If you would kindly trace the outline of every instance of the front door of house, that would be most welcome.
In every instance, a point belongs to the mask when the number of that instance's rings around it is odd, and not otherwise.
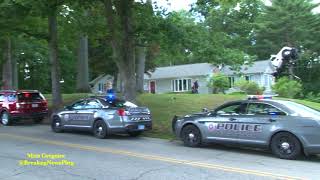
[[[153,94],[155,94],[155,88],[156,84],[155,86],[155,81],[151,81],[150,84],[150,92]]]

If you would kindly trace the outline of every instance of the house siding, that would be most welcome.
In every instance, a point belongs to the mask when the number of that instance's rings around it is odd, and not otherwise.
[[[249,81],[257,83],[259,86],[260,87],[264,87],[265,89],[264,93],[272,93],[272,85],[275,83],[274,76],[268,73],[258,73],[254,74],[244,74],[244,76],[249,76]],[[238,89],[233,86],[233,87],[227,90],[226,93],[230,93],[235,92],[240,90]],[[239,75],[228,76],[230,77],[234,77],[235,83],[236,84],[241,78],[241,76]]]
[[[191,79],[191,87],[194,81],[198,79],[199,87],[198,92],[201,94],[205,94],[212,93],[212,89],[207,86],[208,84],[209,76],[216,72],[220,72],[225,75],[229,77],[233,77],[235,84],[242,77],[234,71],[229,66],[215,67],[208,63],[199,63],[197,64],[190,64],[165,67],[155,68],[157,69],[153,72],[145,75],[144,86],[145,92],[150,92],[150,82],[155,80],[155,93],[166,93],[173,92],[173,85],[172,80],[181,79]],[[242,65],[241,70],[243,77],[247,77],[249,81],[257,83],[261,87],[265,87],[265,93],[272,93],[272,88],[271,88],[275,81],[273,76],[274,70],[270,64],[269,59],[264,61],[257,61],[250,65]],[[235,88],[233,83],[230,89],[226,91],[227,93],[237,91],[240,89]]]
[[[153,79],[147,80],[145,80],[144,83],[145,90],[146,92],[150,92],[150,83],[151,81],[155,81],[156,86],[155,89],[155,93],[158,94],[168,93],[173,92],[172,81],[172,80],[181,79],[191,79],[191,86],[192,86],[194,81],[197,80],[198,80],[199,87],[198,92],[201,94],[207,94],[210,92],[212,92],[211,88],[208,88],[207,85],[208,84],[206,76],[197,76],[195,77],[185,77],[175,78],[161,79],[151,80]]]

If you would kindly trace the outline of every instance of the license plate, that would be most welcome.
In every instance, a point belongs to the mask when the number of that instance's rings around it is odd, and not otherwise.
[[[32,104],[33,109],[34,108],[36,108],[40,105],[36,104]]]
[[[141,130],[145,129],[145,125],[138,125],[138,129]]]

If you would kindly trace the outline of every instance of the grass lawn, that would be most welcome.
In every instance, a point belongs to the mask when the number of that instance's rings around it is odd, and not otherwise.
[[[153,120],[153,130],[144,134],[147,136],[168,139],[174,138],[174,137],[171,131],[171,121],[174,115],[184,115],[192,113],[199,112],[205,107],[209,109],[212,109],[228,101],[237,100],[247,98],[243,95],[237,95],[203,94],[150,94],[143,94],[139,95],[137,100],[139,105],[148,107],[151,111]],[[87,94],[63,94],[64,105],[67,105],[79,99],[84,98],[90,96]],[[320,110],[320,103],[316,103],[304,100],[290,99],[291,100],[311,107]],[[48,100],[50,107],[52,96],[48,94],[44,95]],[[286,99],[284,98],[276,98],[279,99]]]
[[[315,109],[320,110],[320,103],[313,102],[305,100],[297,99],[292,99],[282,98],[278,98],[276,99],[281,99],[293,101],[298,103],[303,104],[310,107]]]
[[[153,130],[145,134],[151,137],[164,138],[169,139],[174,137],[171,131],[171,121],[174,115],[184,115],[189,114],[194,112],[198,112],[202,111],[202,108],[207,107],[208,109],[212,109],[225,102],[233,100],[243,99],[246,96],[240,95],[215,95],[211,94],[207,95],[201,94],[157,94],[143,94],[138,97],[138,104],[141,106],[147,106],[150,110],[152,114],[153,124]]]
[[[138,101],[139,105],[146,106],[150,108],[152,114],[153,120],[153,130],[145,134],[148,136],[160,138],[170,139],[174,137],[171,131],[171,121],[174,115],[184,115],[196,112],[201,112],[202,108],[207,107],[208,109],[212,109],[228,101],[237,100],[247,98],[243,95],[222,95],[210,94],[206,95],[202,94],[162,94],[158,95],[150,94],[143,94],[138,97]],[[291,100],[308,106],[316,109],[320,110],[320,103],[316,103],[304,100],[290,99]],[[281,99],[286,99],[284,98],[278,98]]]

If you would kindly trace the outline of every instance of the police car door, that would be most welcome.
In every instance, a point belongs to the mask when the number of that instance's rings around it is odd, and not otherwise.
[[[63,111],[62,116],[63,119],[65,123],[66,128],[67,127],[73,127],[77,126],[76,122],[77,114],[78,111],[84,108],[85,104],[85,101],[83,100],[76,102],[72,105],[68,107],[67,107],[65,111]]]
[[[74,121],[75,124],[82,127],[86,128],[90,128],[93,120],[94,120],[94,114],[103,106],[97,100],[93,99],[88,99],[85,104],[82,108],[77,111],[76,112],[76,116],[77,116]]]
[[[269,138],[272,131],[272,128],[276,122],[280,114],[281,115],[285,115],[285,113],[272,105],[264,102],[252,102],[248,104],[246,112],[246,116],[247,118],[242,119],[242,120],[239,127],[239,142],[241,143],[254,144],[266,145],[267,144],[268,136]]]
[[[211,121],[206,122],[206,127],[208,134],[208,139],[210,139],[216,141],[225,141],[236,142],[238,137],[237,138],[237,133],[238,132],[234,131],[235,123],[236,119],[243,113],[244,113],[245,108],[243,103],[241,102],[235,102],[223,106],[216,109],[211,118]]]

